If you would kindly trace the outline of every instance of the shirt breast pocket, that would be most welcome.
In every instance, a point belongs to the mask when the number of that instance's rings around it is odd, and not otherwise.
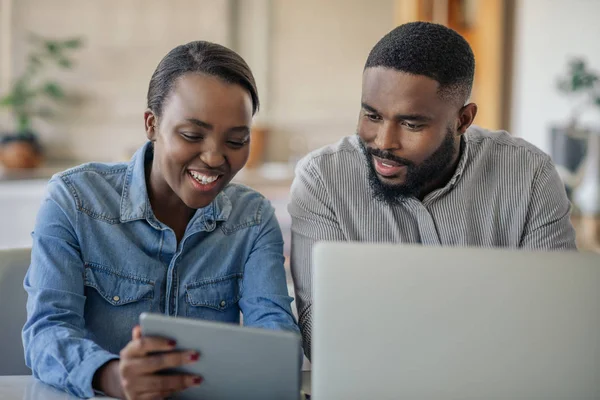
[[[84,275],[85,295],[86,295],[85,312],[86,326],[98,337],[111,332],[118,334],[125,332],[130,336],[130,329],[138,323],[139,315],[143,312],[155,311],[153,305],[155,283],[150,280],[130,275],[96,264],[86,263]]]
[[[241,297],[240,290],[242,274],[236,274],[227,276],[195,282],[185,286],[186,307],[186,316],[191,317],[209,320],[228,322],[239,323],[239,301]]]

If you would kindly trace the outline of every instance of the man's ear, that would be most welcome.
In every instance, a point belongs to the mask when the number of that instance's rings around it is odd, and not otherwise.
[[[156,140],[158,120],[154,114],[151,110],[147,109],[144,114],[145,129],[147,137],[151,142]]]
[[[463,135],[469,127],[473,122],[477,113],[478,106],[474,103],[469,103],[461,108],[459,112],[459,116],[457,132],[459,135]]]

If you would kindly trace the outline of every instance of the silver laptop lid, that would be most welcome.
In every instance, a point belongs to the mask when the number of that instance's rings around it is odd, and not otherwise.
[[[316,399],[350,399],[367,398],[390,399],[600,399],[600,255],[578,253],[536,253],[483,249],[440,248],[374,244],[340,243],[322,243],[314,251],[314,317],[312,334],[313,392]]]

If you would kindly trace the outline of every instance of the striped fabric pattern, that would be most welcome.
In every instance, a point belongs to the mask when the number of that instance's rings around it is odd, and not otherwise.
[[[298,164],[288,209],[292,218],[292,242],[291,265],[300,325],[303,336],[305,353],[310,359],[312,318],[311,309],[312,304],[311,287],[312,278],[311,253],[313,245],[320,241],[345,241],[407,243],[438,246],[495,247],[547,250],[576,249],[575,232],[570,222],[570,204],[563,185],[549,156],[534,146],[503,131],[488,131],[472,125],[465,134],[463,152],[454,176],[445,187],[431,193],[422,201],[412,198],[400,205],[390,205],[376,200],[372,197],[364,156],[361,152],[357,136],[346,137],[337,143],[311,153]]]

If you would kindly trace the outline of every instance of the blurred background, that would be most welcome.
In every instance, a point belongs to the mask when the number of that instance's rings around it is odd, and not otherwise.
[[[0,130],[2,138],[0,157],[0,247],[27,246],[34,219],[47,180],[53,173],[87,161],[126,161],[145,140],[143,118],[148,80],[159,61],[172,47],[194,40],[208,40],[231,47],[244,57],[256,75],[262,107],[256,118],[250,165],[237,179],[265,193],[275,205],[287,236],[290,222],[285,208],[295,162],[307,152],[354,133],[359,109],[362,71],[369,50],[385,33],[402,23],[421,19],[449,25],[465,36],[474,49],[477,64],[476,79],[472,100],[480,105],[476,123],[485,128],[504,129],[535,144],[553,156],[575,206],[575,220],[583,248],[597,249],[598,223],[600,216],[600,57],[600,0],[101,0],[0,0]]]

